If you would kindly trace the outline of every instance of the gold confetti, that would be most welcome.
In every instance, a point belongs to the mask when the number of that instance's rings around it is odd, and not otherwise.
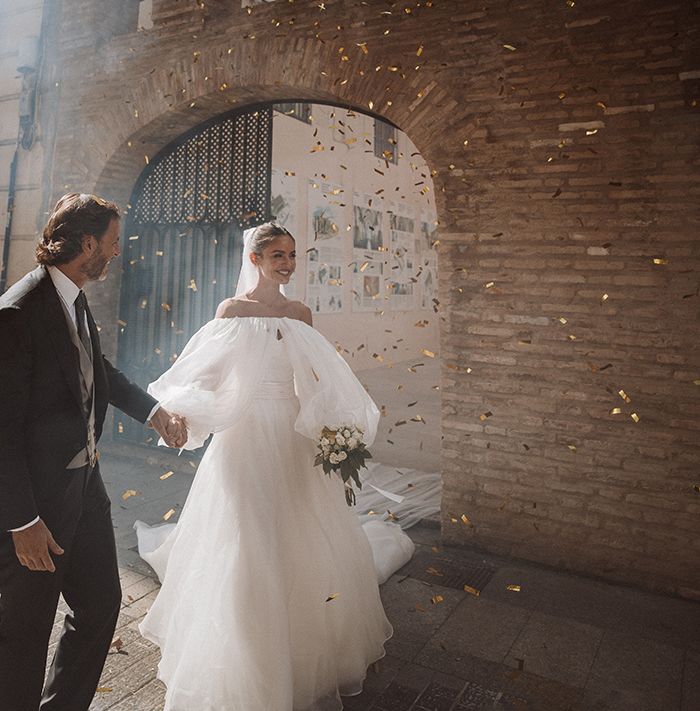
[[[491,288],[494,286],[495,282],[492,281],[487,283],[484,286],[484,288]]]
[[[149,163],[149,159],[148,155],[146,155],[144,156],[145,164],[148,165]]]
[[[656,265],[663,265],[668,264],[668,260],[664,258],[654,258],[652,262]]]
[[[464,587],[464,591],[470,594],[475,596],[479,596],[480,595],[480,591],[470,586],[465,584]]]
[[[577,449],[576,445],[568,444],[567,447],[572,451],[576,452],[577,450]]]
[[[516,51],[516,47],[512,45],[508,44],[505,44],[502,46],[510,51]]]
[[[168,312],[171,310],[171,306],[167,303],[166,304],[165,302],[161,304],[162,309]]]
[[[589,129],[587,130],[586,131],[586,135],[593,135],[597,133],[598,131],[598,129]]]
[[[627,403],[631,403],[631,400],[624,390],[623,391],[622,389],[618,391],[619,396]]]
[[[431,602],[434,606],[435,605],[439,604],[444,601],[444,597],[443,596],[438,594],[432,597],[431,598]]]
[[[163,516],[164,521],[168,521],[176,512],[174,508],[170,508]]]
[[[461,517],[462,522],[466,525],[471,525],[471,521],[469,519],[466,514],[462,514]]]
[[[493,413],[491,411],[487,411],[479,416],[479,418],[481,421],[485,421],[487,418],[491,417]]]
[[[96,693],[110,693],[114,690],[113,689],[112,687],[97,687],[96,689]]]
[[[160,475],[160,480],[165,480],[167,479],[175,473],[171,470]]]
[[[131,489],[127,489],[122,493],[121,498],[125,501],[134,496],[140,495],[138,494],[141,493],[136,490]]]
[[[568,323],[568,320],[564,317],[559,317],[559,322],[564,325],[564,324]]]
[[[339,593],[332,593],[327,597],[325,601],[326,603],[331,601],[335,599],[339,596]]]
[[[451,523],[455,524],[458,523],[459,519],[456,517],[451,515],[450,518]]]
[[[190,282],[187,288],[193,290],[191,291],[197,292],[197,285],[195,279],[190,279]]]
[[[601,296],[601,300],[604,301],[608,300],[609,296],[607,293],[605,293]]]
[[[444,574],[435,568],[431,566],[426,569],[427,573],[431,575],[442,577],[444,576]]]
[[[700,484],[695,484],[694,486],[693,484],[693,489],[696,493],[700,494]]]
[[[421,56],[423,52],[424,46],[422,45],[420,45],[417,50],[416,52],[416,56]]]
[[[507,585],[507,589],[508,591],[519,592],[521,591],[521,586],[516,584],[511,584],[513,585]]]
[[[118,432],[119,434],[123,434],[124,430],[124,427],[122,422],[118,422],[117,425]]]
[[[573,341],[577,339],[576,335],[570,334],[566,337],[570,340]]]
[[[700,379],[696,379],[693,381],[694,385],[700,385]]]
[[[431,351],[426,349],[422,349],[421,352],[424,355],[431,358],[435,358],[435,353]]]
[[[630,416],[636,424],[637,423],[640,421],[640,418],[636,412],[632,412]]]
[[[618,407],[614,407],[616,408],[612,408],[609,413],[610,415],[614,415],[621,414],[622,410]]]

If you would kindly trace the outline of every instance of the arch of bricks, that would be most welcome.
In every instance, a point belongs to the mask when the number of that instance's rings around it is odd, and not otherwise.
[[[386,18],[355,3],[269,3],[249,15],[233,2],[182,3],[154,0],[154,30],[94,44],[90,28],[102,0],[65,0],[61,30],[65,47],[51,180],[54,195],[69,187],[94,190],[125,204],[147,157],[191,127],[218,113],[259,101],[289,99],[339,102],[385,116],[409,135],[433,170],[439,220],[439,283],[442,371],[442,539],[687,596],[700,597],[697,562],[700,544],[699,441],[700,358],[697,350],[698,189],[698,68],[691,50],[698,23],[678,5],[639,0],[599,8],[540,0],[516,8],[507,1],[421,3],[406,17]],[[119,275],[93,296],[108,353],[115,346]]]

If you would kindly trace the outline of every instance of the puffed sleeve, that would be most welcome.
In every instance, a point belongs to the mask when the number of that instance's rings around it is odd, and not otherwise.
[[[364,443],[369,446],[374,442],[380,415],[378,408],[349,366],[331,343],[317,331],[303,322],[288,320],[282,324],[283,335],[287,340],[288,352],[294,371],[295,387],[300,404],[300,410],[295,423],[295,431],[317,442],[323,426],[334,427],[345,425],[356,425],[364,431]]]
[[[158,400],[163,408],[187,418],[188,440],[185,449],[191,450],[200,447],[211,433],[218,432],[234,425],[245,412],[264,371],[270,338],[261,323],[252,319],[227,318],[211,320],[194,334],[170,369],[148,387],[148,393]]]

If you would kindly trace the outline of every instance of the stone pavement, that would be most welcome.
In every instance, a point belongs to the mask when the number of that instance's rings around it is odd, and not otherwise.
[[[441,548],[438,529],[421,524],[409,531],[417,546],[416,557],[381,587],[382,599],[396,634],[387,644],[387,656],[369,671],[362,696],[346,699],[345,711],[460,711],[490,709],[558,711],[697,711],[700,707],[700,605],[554,571],[520,561],[508,560],[467,550]],[[114,644],[91,711],[161,711],[165,688],[155,678],[159,650],[138,635],[137,624],[155,597],[158,585],[154,578],[126,566],[122,572],[124,603]],[[464,591],[462,581],[488,580],[477,595]]]

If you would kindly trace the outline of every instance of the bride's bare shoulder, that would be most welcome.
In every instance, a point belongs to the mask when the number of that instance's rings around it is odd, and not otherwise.
[[[215,318],[235,318],[244,315],[246,306],[242,301],[233,297],[230,297],[221,302],[217,308],[215,315]]]
[[[292,301],[290,304],[291,309],[290,309],[293,314],[293,318],[304,322],[313,327],[312,318],[312,313],[309,307],[300,301]]]

